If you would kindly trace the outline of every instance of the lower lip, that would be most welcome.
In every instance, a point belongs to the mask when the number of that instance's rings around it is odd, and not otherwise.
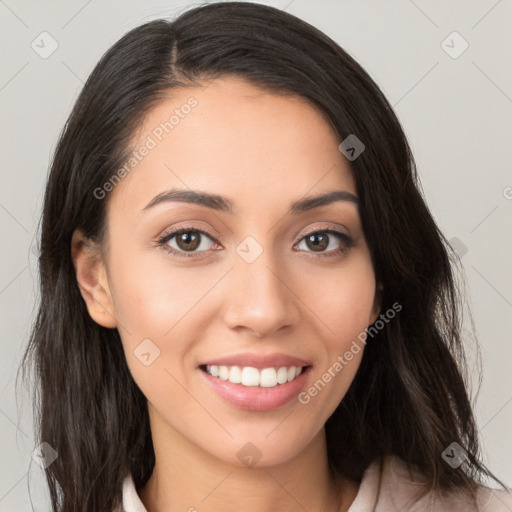
[[[300,375],[293,380],[284,384],[279,384],[273,387],[245,386],[241,384],[235,384],[228,381],[215,377],[200,369],[199,370],[203,377],[215,392],[222,398],[229,403],[241,409],[255,411],[267,411],[279,408],[292,400],[299,394],[305,383],[310,367],[306,367],[302,371]]]

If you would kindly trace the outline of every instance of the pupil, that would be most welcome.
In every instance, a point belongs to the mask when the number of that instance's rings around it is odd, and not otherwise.
[[[189,249],[193,249],[197,248],[198,244],[199,237],[197,235],[188,233],[182,233],[178,238],[178,245],[182,245],[183,247],[181,248]]]
[[[308,240],[313,243],[313,247],[323,249],[325,249],[328,245],[326,241],[327,237],[323,235],[313,234],[308,237]],[[319,239],[323,239],[320,241],[319,243]]]

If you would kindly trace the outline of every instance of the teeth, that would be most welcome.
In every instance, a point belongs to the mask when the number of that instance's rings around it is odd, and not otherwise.
[[[244,367],[242,371],[241,382],[244,386],[258,386],[260,383],[260,372],[256,368],[248,367]]]
[[[241,383],[242,381],[242,373],[241,369],[237,366],[232,366],[229,372],[229,378],[228,380],[233,383]]]
[[[260,371],[254,367],[250,367],[207,365],[206,368],[207,373],[222,380],[227,380],[232,383],[239,384],[246,386],[274,387],[279,384],[283,384],[291,381],[298,377],[302,371],[302,367],[293,367],[265,368]]]
[[[288,371],[286,367],[283,367],[279,368],[276,375],[278,385],[279,384],[283,384],[287,382],[288,380]]]
[[[227,367],[225,366],[219,366],[219,375],[218,377],[222,380],[228,380],[229,376],[229,371]]]
[[[260,380],[260,386],[263,387],[275,387],[277,384],[277,373],[275,369],[273,368],[266,368],[262,370],[261,369]]]

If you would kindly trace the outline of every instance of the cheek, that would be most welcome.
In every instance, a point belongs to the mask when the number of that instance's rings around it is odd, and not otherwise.
[[[133,253],[127,256],[117,257],[117,262],[111,273],[111,286],[113,294],[116,315],[127,332],[136,332],[145,336],[154,336],[161,337],[171,329],[176,322],[187,314],[215,282],[216,276],[206,274],[196,270],[184,267],[173,267],[165,261],[165,255],[159,255],[160,249],[156,248],[144,253]]]
[[[309,277],[307,281],[303,281],[302,293],[306,298],[305,302],[309,305],[325,328],[323,331],[332,344],[337,345],[341,350],[343,343],[355,337],[370,324],[374,312],[375,290],[376,286],[373,268],[368,258],[358,258],[345,267],[334,273],[321,272],[313,273],[309,272]]]
[[[111,288],[116,316],[128,365],[137,383],[143,388],[156,386],[160,378],[166,380],[170,378],[165,369],[183,380],[184,369],[189,362],[190,350],[205,332],[207,322],[211,315],[211,306],[206,297],[209,291],[215,287],[225,270],[217,270],[170,266],[164,257],[159,257],[153,253],[137,256],[134,250],[130,255],[116,258],[118,263],[110,272]]]
[[[376,284],[372,265],[368,259],[360,258],[340,270],[336,279],[316,276],[316,281],[319,286],[310,287],[310,301],[319,317],[318,326],[322,331],[323,346],[317,349],[318,363],[315,373],[311,380],[311,386],[306,392],[303,403],[312,402],[310,411],[314,411],[314,415],[318,415],[319,421],[324,421],[334,410],[346,393],[356,374],[362,358],[365,346],[365,333],[374,313],[375,288]]]
[[[225,273],[225,268],[215,270],[215,266],[173,266],[155,249],[146,253],[128,251],[124,254],[112,254],[116,264],[110,271],[111,289],[114,301],[115,315],[126,340],[132,349],[145,338],[162,341],[171,337],[175,340],[183,339],[190,318],[194,318],[194,326],[208,319],[208,311],[212,311],[212,305],[207,295],[214,288]],[[340,340],[346,341],[357,335],[368,326],[372,312],[375,290],[374,272],[369,259],[359,255],[350,260],[347,265],[331,271],[324,267],[309,267],[292,273],[292,288],[306,314],[309,309],[311,319],[315,318],[327,341],[332,339],[331,343],[341,351]],[[174,350],[179,351],[180,347],[174,345]]]

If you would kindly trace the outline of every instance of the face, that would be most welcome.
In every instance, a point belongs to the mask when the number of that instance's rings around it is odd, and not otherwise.
[[[135,140],[134,148],[150,148],[114,189],[109,198],[103,268],[96,284],[84,293],[91,314],[98,323],[119,328],[129,369],[148,401],[152,432],[232,464],[242,465],[245,451],[258,453],[260,466],[277,464],[295,457],[322,434],[324,423],[343,398],[358,369],[364,346],[357,338],[378,315],[375,277],[358,210],[355,183],[347,160],[337,148],[340,142],[323,115],[302,98],[273,95],[236,78],[219,78],[205,88],[172,89],[167,99],[149,113]],[[338,191],[328,202],[304,200]],[[199,201],[191,192],[223,197]],[[164,123],[175,113],[172,130]]]

